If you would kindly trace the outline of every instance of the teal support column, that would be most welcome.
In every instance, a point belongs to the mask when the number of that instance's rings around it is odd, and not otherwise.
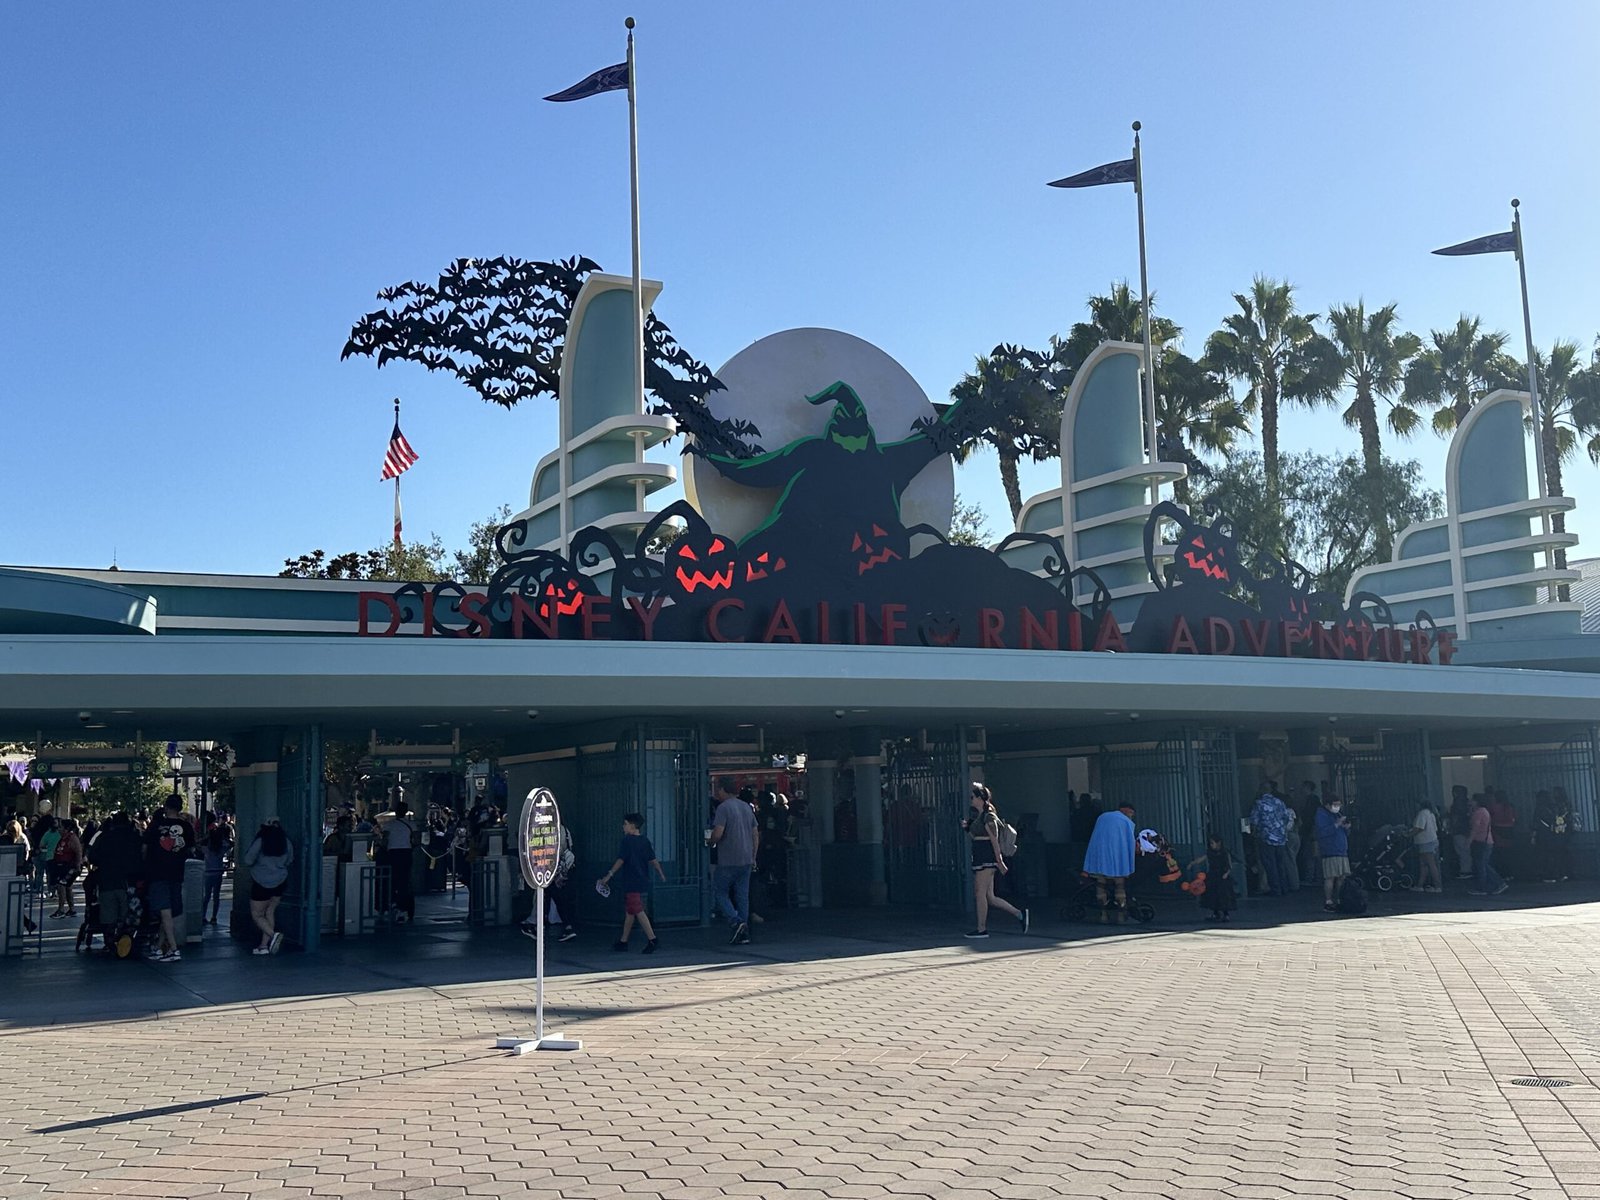
[[[233,892],[228,928],[233,936],[252,938],[258,936],[249,912],[249,875],[242,863],[243,854],[264,820],[278,815],[278,772],[283,743],[282,729],[264,728],[234,734],[231,743],[236,758],[232,770],[235,786],[237,844],[233,877]]]
[[[861,852],[860,867],[864,872],[868,904],[876,906],[887,904],[887,890],[884,864],[882,784],[883,757],[881,736],[876,728],[851,730],[852,771],[854,776],[858,840]]]

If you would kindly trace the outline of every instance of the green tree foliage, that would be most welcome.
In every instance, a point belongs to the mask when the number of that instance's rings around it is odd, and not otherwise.
[[[451,578],[453,569],[463,560],[472,561],[475,550],[456,551],[453,562],[439,537],[435,534],[429,541],[377,547],[366,552],[350,552],[330,557],[321,549],[285,561],[279,577],[311,579],[352,579],[386,581],[436,581]]]
[[[1441,436],[1449,436],[1478,401],[1497,388],[1517,386],[1518,363],[1505,352],[1507,336],[1501,332],[1484,333],[1481,319],[1463,314],[1452,329],[1431,331],[1428,342],[1407,366],[1403,388],[1403,402],[1412,408],[1435,408],[1431,426]]]
[[[952,401],[989,414],[979,433],[959,443],[953,456],[959,464],[985,444],[994,450],[998,458],[1002,484],[1011,512],[1013,527],[1023,508],[1018,466],[1025,457],[1039,463],[1057,455],[1063,392],[1052,355],[1003,344],[976,360],[975,368],[956,384],[951,393]]]
[[[1390,304],[1368,314],[1362,301],[1333,307],[1328,314],[1328,328],[1341,384],[1353,397],[1342,415],[1346,425],[1359,430],[1362,448],[1365,502],[1372,511],[1379,560],[1389,560],[1392,550],[1392,530],[1382,516],[1384,481],[1379,405],[1384,404],[1389,431],[1400,437],[1410,436],[1422,422],[1415,409],[1395,399],[1403,384],[1407,363],[1422,348],[1419,337],[1397,330],[1397,305]]]
[[[98,777],[93,779],[84,800],[96,811],[109,813],[121,809],[134,810],[139,809],[152,810],[158,807],[173,790],[164,743],[147,742],[142,744],[140,756],[145,764],[145,773],[139,777]]]
[[[1600,376],[1600,368],[1583,363],[1577,343],[1559,339],[1547,354],[1535,349],[1534,358],[1541,413],[1541,427],[1538,434],[1542,441],[1546,489],[1549,496],[1564,496],[1564,467],[1576,454],[1580,443],[1587,437],[1586,450],[1593,461],[1600,462]],[[1552,528],[1557,534],[1566,532],[1566,513],[1552,513]],[[1556,548],[1556,565],[1564,570],[1568,564],[1565,546]],[[1570,598],[1570,587],[1562,584],[1558,593],[1563,600]]]
[[[1342,596],[1355,570],[1379,562],[1378,521],[1387,524],[1391,536],[1412,523],[1437,517],[1443,510],[1442,495],[1422,486],[1421,466],[1415,461],[1382,460],[1382,489],[1375,519],[1371,505],[1350,503],[1350,497],[1365,493],[1365,467],[1360,457],[1301,453],[1282,456],[1277,493],[1282,506],[1271,503],[1263,456],[1252,453],[1235,456],[1209,480],[1201,505],[1226,514],[1234,523],[1237,536],[1246,553],[1257,552],[1290,558],[1315,574],[1320,588]]]
[[[1183,505],[1191,501],[1193,480],[1206,478],[1211,468],[1208,456],[1229,454],[1239,436],[1248,432],[1248,421],[1240,404],[1233,398],[1221,373],[1183,353],[1181,327],[1155,313],[1156,297],[1151,295],[1151,346],[1155,364],[1155,396],[1158,458],[1184,463],[1190,476],[1175,483],[1175,498]],[[1143,343],[1143,307],[1126,282],[1116,282],[1108,293],[1088,298],[1089,321],[1075,323],[1064,341],[1051,340],[1060,371],[1059,388],[1063,404],[1067,389],[1091,353],[1106,340]]]
[[[1204,359],[1209,368],[1248,385],[1243,404],[1246,412],[1259,415],[1267,500],[1275,507],[1280,471],[1279,430],[1280,407],[1287,403],[1314,405],[1331,401],[1338,382],[1332,345],[1316,331],[1316,314],[1302,313],[1295,306],[1293,285],[1257,275],[1249,292],[1233,295],[1239,311],[1223,318],[1222,327],[1208,338]]]
[[[951,544],[985,548],[992,544],[992,536],[988,528],[986,515],[979,504],[965,502],[958,493],[954,501],[954,508],[948,539]]]

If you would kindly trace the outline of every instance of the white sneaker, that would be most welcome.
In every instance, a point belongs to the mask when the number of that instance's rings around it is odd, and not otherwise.
[[[269,953],[277,953],[281,946],[283,939],[283,934],[280,932],[275,932],[272,937],[269,943]]]
[[[270,955],[272,951],[268,948],[259,946],[251,950],[252,955],[261,956]]]

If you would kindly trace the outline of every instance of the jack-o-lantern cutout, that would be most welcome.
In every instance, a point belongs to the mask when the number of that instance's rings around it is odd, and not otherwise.
[[[895,548],[887,543],[889,532],[874,522],[870,528],[870,533],[864,534],[858,531],[854,536],[851,549],[857,556],[858,577],[871,569],[892,560],[899,560],[902,556]]]
[[[560,615],[571,615],[580,611],[583,601],[583,589],[579,579],[570,576],[559,582],[552,580],[546,582],[538,607],[541,617],[548,621]]]
[[[1231,523],[1220,517],[1209,525],[1194,520],[1188,513],[1170,502],[1163,502],[1153,508],[1145,530],[1146,561],[1159,585],[1161,581],[1155,569],[1153,540],[1156,527],[1164,518],[1180,525],[1170,569],[1171,583],[1217,591],[1229,590],[1236,581],[1237,543]]]
[[[755,582],[784,569],[786,562],[781,556],[774,557],[770,551],[763,551],[745,562],[745,582]]]
[[[702,537],[696,536],[697,531],[691,528],[667,549],[665,564],[670,577],[684,593],[692,594],[727,590],[733,587],[738,562],[737,549],[730,540],[715,534]]]

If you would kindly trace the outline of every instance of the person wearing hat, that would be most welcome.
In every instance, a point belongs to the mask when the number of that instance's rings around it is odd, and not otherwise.
[[[1114,910],[1119,924],[1125,919],[1127,904],[1127,880],[1134,872],[1137,835],[1132,804],[1124,802],[1116,809],[1102,814],[1097,818],[1086,849],[1083,871],[1094,881],[1097,901],[1104,921],[1108,911]]]

